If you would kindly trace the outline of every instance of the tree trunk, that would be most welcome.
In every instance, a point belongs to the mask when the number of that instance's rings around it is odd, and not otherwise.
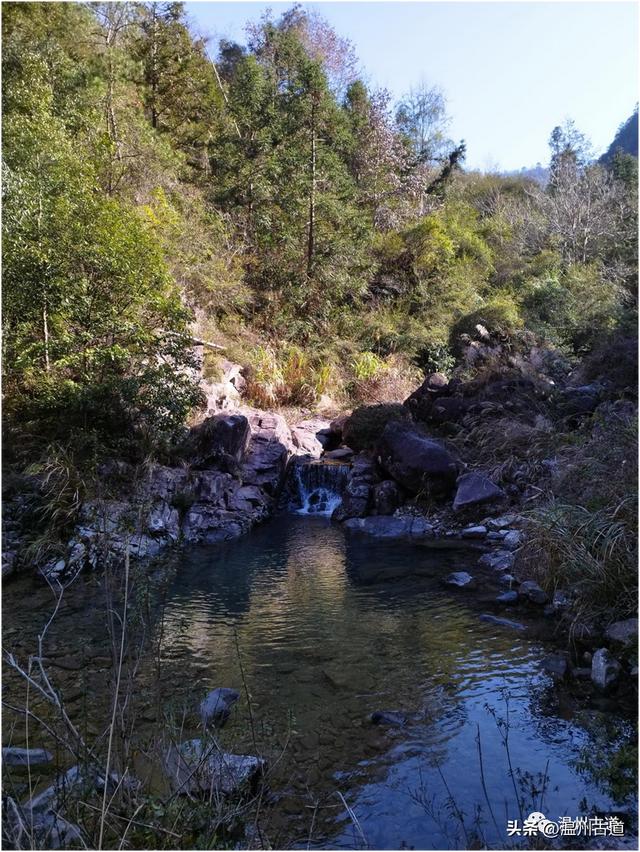
[[[316,162],[317,148],[316,125],[316,99],[314,95],[312,104],[311,121],[311,180],[309,202],[309,223],[307,253],[307,274],[310,278],[312,272],[315,246],[316,184]]]

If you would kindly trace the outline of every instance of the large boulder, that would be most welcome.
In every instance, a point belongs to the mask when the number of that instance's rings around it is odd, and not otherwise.
[[[621,670],[621,666],[617,660],[611,656],[610,652],[605,648],[600,648],[593,654],[591,672],[591,678],[594,684],[601,689],[606,689],[613,685],[618,678]]]
[[[271,495],[277,494],[284,483],[285,473],[288,461],[292,455],[299,454],[299,450],[294,444],[290,429],[281,415],[248,409],[247,416],[251,431],[249,448],[240,472],[240,477],[245,485],[255,485],[263,488]]]
[[[408,411],[404,406],[396,403],[382,403],[373,405],[366,405],[355,409],[343,425],[342,434],[342,442],[357,452],[371,450],[376,447],[387,425],[407,422],[410,418]]]
[[[459,477],[457,481],[457,489],[453,505],[454,511],[458,511],[486,503],[505,499],[506,493],[483,474],[476,472],[469,472]]]
[[[302,422],[290,428],[291,432],[293,444],[298,453],[311,456],[313,458],[319,458],[329,440],[329,433],[330,421],[315,419]]]
[[[385,428],[378,447],[378,456],[381,466],[402,486],[413,494],[424,492],[434,495],[447,495],[454,489],[458,471],[458,463],[441,442],[428,438],[411,423],[394,422],[388,424]]]
[[[192,429],[189,439],[190,457],[193,465],[199,467],[216,467],[230,473],[237,473],[248,449],[251,436],[251,431],[248,419],[242,414],[222,414],[211,416]]]

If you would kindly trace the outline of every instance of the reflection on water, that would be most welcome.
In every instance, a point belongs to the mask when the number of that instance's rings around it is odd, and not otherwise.
[[[454,821],[447,815],[445,782],[471,822],[477,804],[487,811],[480,775],[477,738],[479,729],[485,779],[500,832],[497,837],[487,813],[486,836],[505,842],[506,820],[519,815],[502,736],[494,718],[509,715],[509,751],[513,766],[534,774],[548,769],[551,780],[545,802],[548,815],[579,814],[581,798],[607,806],[569,766],[584,738],[567,720],[537,717],[533,697],[550,684],[536,666],[543,651],[520,636],[478,621],[478,614],[444,589],[440,580],[448,571],[472,566],[474,556],[349,536],[325,519],[284,516],[237,543],[220,548],[194,549],[183,555],[165,614],[164,663],[176,671],[189,672],[198,693],[215,686],[243,687],[237,652],[242,661],[262,744],[275,756],[290,736],[287,754],[272,784],[278,795],[284,836],[306,845],[314,803],[320,798],[325,805],[316,813],[313,846],[363,846],[363,835],[373,848],[440,848],[457,843]],[[399,710],[409,718],[402,728],[375,727],[367,719],[376,710]],[[251,748],[245,705],[232,724],[233,736]],[[357,828],[334,793],[340,790],[358,818]]]

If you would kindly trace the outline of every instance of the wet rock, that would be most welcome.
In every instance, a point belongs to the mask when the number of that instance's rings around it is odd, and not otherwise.
[[[376,537],[392,539],[415,539],[430,538],[434,536],[433,528],[428,522],[421,518],[389,516],[370,516],[363,518],[354,518],[346,521],[344,525],[351,530],[363,532]]]
[[[378,447],[380,464],[397,482],[413,494],[424,491],[438,495],[448,494],[454,487],[458,469],[457,463],[451,454],[442,443],[427,437],[412,424],[400,421],[386,424]]]
[[[544,658],[541,663],[542,668],[555,679],[560,679],[564,678],[567,672],[568,666],[566,655],[562,654],[551,654]]]
[[[513,553],[501,550],[497,550],[493,552],[485,554],[479,560],[480,565],[496,571],[509,571],[513,568],[515,560]]]
[[[519,530],[512,530],[507,533],[503,540],[502,544],[507,550],[514,551],[520,547],[524,540],[524,535]]]
[[[519,597],[518,593],[514,590],[509,590],[497,596],[496,602],[503,605],[512,605],[518,602]]]
[[[482,473],[472,472],[461,475],[457,481],[457,489],[452,508],[457,511],[485,503],[504,499],[506,495],[503,490],[496,485]]]
[[[612,642],[619,643],[623,645],[628,645],[636,642],[638,634],[638,618],[631,618],[626,620],[616,622],[609,625],[605,632],[605,638]]]
[[[619,676],[622,667],[606,648],[600,648],[593,654],[591,670],[591,678],[594,684],[601,689],[607,689],[615,683]]]
[[[326,451],[323,456],[324,459],[336,460],[341,461],[347,461],[354,456],[354,451],[347,447],[342,447],[330,451]]]
[[[486,537],[487,531],[487,527],[478,525],[465,528],[461,532],[461,537],[467,539],[482,539]]]
[[[9,766],[24,766],[44,764],[51,762],[53,758],[50,752],[40,748],[31,749],[14,747],[2,747],[2,757],[3,763]]]
[[[466,572],[453,572],[446,577],[444,582],[448,585],[451,585],[459,587],[463,587],[469,585],[473,581],[473,577]]]
[[[402,495],[397,484],[391,480],[386,480],[374,486],[373,495],[373,500],[374,506],[378,515],[392,515],[395,510],[399,507],[402,501]]]
[[[240,698],[239,692],[233,689],[227,688],[216,688],[207,694],[200,705],[200,712],[203,724],[210,723],[219,727],[222,727],[229,717],[231,709]]]
[[[249,755],[239,755],[222,752],[215,741],[194,739],[175,746],[171,746],[165,754],[165,770],[174,793],[193,794],[199,793],[228,795],[237,794],[245,790],[250,791],[266,768],[265,760]]]
[[[525,630],[526,628],[523,624],[489,614],[480,614],[480,620],[499,626],[517,630]]]
[[[379,725],[400,727],[404,727],[407,722],[407,717],[402,713],[395,711],[376,711],[371,714],[370,719],[371,723],[375,725]]]
[[[539,584],[532,580],[527,580],[520,584],[519,591],[520,595],[526,598],[533,603],[540,605],[546,604],[548,600],[548,596],[539,585]]]
[[[508,585],[509,587],[516,582],[515,577],[509,573],[505,573],[500,576],[498,580],[501,585]]]

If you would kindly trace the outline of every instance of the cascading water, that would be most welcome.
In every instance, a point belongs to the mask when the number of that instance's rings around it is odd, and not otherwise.
[[[293,481],[295,493],[295,511],[300,514],[313,514],[330,515],[340,505],[350,466],[346,464],[327,461],[312,461],[295,464],[293,471]]]

